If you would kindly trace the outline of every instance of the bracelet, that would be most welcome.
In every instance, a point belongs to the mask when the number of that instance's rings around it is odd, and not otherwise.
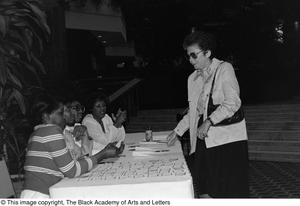
[[[207,118],[207,120],[211,123],[212,127],[214,125],[210,117]]]

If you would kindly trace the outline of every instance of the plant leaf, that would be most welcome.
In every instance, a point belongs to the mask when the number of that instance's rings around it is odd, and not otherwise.
[[[37,69],[33,66],[31,65],[26,62],[16,58],[12,58],[11,61],[8,62],[8,64],[11,70],[14,70],[15,73],[19,73],[23,72],[24,74],[24,71],[25,67],[28,71],[35,75],[36,79],[38,82],[38,84],[41,84],[39,74],[38,76]],[[16,72],[18,71],[18,68],[20,72]],[[20,74],[19,77],[21,77]],[[24,83],[24,80],[23,81]]]
[[[7,69],[8,69],[5,63],[5,59],[3,54],[2,56],[0,53],[0,83],[3,85],[5,85],[7,81]]]
[[[25,26],[30,27],[31,30],[35,30],[36,31],[40,30],[43,34],[43,37],[44,35],[46,40],[47,40],[50,33],[50,30],[47,24],[46,24],[42,21],[41,21],[39,17],[37,17],[32,13],[28,13],[24,14],[16,14],[18,17],[19,15],[23,22],[15,23],[16,26]],[[30,26],[31,25],[33,26]]]
[[[13,73],[20,81],[23,86],[23,87],[27,85],[27,79],[25,75],[24,74],[24,68],[27,68],[24,65],[20,64],[13,64],[9,62],[7,63],[9,64],[7,64],[9,68]],[[28,76],[28,74],[30,75],[34,74],[36,78],[39,78],[38,75],[39,74],[33,73],[30,71],[25,71]],[[32,83],[32,79],[31,78],[30,83]]]
[[[0,15],[0,31],[1,33],[0,34],[4,37],[6,34],[6,20],[4,16],[2,15]]]
[[[4,12],[5,15],[19,15],[23,13],[30,13],[30,10],[26,9],[12,8],[7,8]]]
[[[8,76],[12,83],[16,85],[19,89],[22,89],[22,84],[20,80],[13,74],[12,73],[9,69],[8,72]]]
[[[10,105],[11,101],[16,100],[17,103],[22,113],[25,114],[26,110],[24,99],[22,94],[17,89],[13,89],[7,101],[8,101]]]
[[[44,13],[40,8],[35,5],[31,3],[28,3],[28,4],[34,13],[40,20],[40,21],[44,26],[44,27],[50,35],[50,29],[47,24],[46,17],[45,11]]]
[[[0,100],[2,98],[3,92],[3,88],[4,87],[0,86]]]
[[[37,65],[41,72],[45,74],[46,72],[46,71],[43,65],[36,56],[32,53],[31,54],[31,55],[33,62]]]
[[[0,9],[3,5],[3,7],[14,6],[16,1],[18,0],[2,0],[0,3]]]
[[[13,41],[6,41],[2,43],[2,47],[0,48],[4,49],[3,52],[4,53],[7,55],[10,54],[12,54],[12,50],[15,56],[22,56],[21,58],[26,55],[28,60],[30,60],[31,57],[29,53],[29,50],[25,50],[27,49],[23,47],[19,44]]]
[[[43,49],[42,44],[43,46],[43,39],[42,41],[41,36],[42,38],[43,36],[46,41],[48,37],[47,38],[44,34],[46,33],[41,29],[37,29],[40,28],[39,25],[31,25],[30,22],[22,22],[22,27],[26,27],[21,29],[19,28],[18,28],[20,33],[21,31],[22,35],[21,36],[23,41],[27,43],[29,47],[33,46],[31,44],[33,40],[33,37],[36,41],[34,42],[38,45],[39,49],[40,54],[41,53]],[[19,23],[14,23],[14,27],[15,26],[19,25]],[[29,41],[27,41],[25,40],[29,38]],[[27,31],[24,30],[27,28]],[[33,34],[32,35],[32,36],[29,35]]]
[[[16,41],[20,43],[21,43],[21,44],[24,48],[27,51],[25,52],[29,52],[30,51],[30,47],[29,42],[27,42],[24,36],[19,33],[20,32],[13,30],[15,31],[12,31],[8,32],[8,40],[12,41]]]

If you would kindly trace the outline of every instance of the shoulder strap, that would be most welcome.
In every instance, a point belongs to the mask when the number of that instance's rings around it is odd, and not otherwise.
[[[220,65],[224,63],[225,62],[221,62],[217,67],[215,73],[214,72],[214,77],[212,83],[210,93],[209,95],[211,96],[213,91],[214,84],[216,75],[220,67]]]

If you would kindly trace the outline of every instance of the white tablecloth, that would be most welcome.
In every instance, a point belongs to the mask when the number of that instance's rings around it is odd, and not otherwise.
[[[191,176],[183,156],[180,143],[177,141],[175,145],[167,148],[166,144],[160,141],[156,142],[144,142],[145,133],[133,133],[131,134],[126,134],[125,142],[126,146],[124,151],[121,157],[117,159],[106,159],[106,163],[100,164],[89,173],[85,174],[78,178],[70,179],[66,178],[61,181],[50,188],[50,194],[51,198],[131,198],[145,198],[149,199],[176,198],[193,198],[194,195]],[[158,132],[153,134],[155,139],[161,140],[170,132]]]

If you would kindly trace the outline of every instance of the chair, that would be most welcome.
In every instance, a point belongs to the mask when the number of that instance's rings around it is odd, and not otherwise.
[[[4,198],[15,197],[15,191],[12,184],[9,173],[7,168],[6,163],[4,159],[0,157],[0,186],[1,184],[0,191],[0,198]]]

